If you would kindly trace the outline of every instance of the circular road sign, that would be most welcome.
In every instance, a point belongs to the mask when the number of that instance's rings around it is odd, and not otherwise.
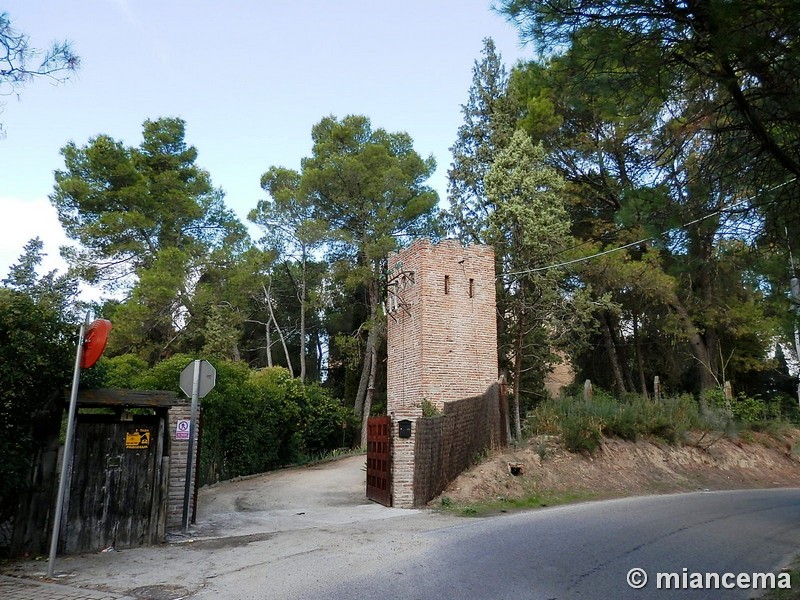
[[[106,319],[97,319],[87,326],[84,336],[84,344],[83,353],[81,361],[81,368],[90,368],[97,362],[105,349],[109,333],[112,328],[112,323]]]

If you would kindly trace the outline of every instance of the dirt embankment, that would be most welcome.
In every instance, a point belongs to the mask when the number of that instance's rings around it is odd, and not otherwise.
[[[483,462],[460,475],[440,496],[459,504],[524,498],[536,494],[552,495],[577,494],[599,498],[688,491],[779,487],[800,487],[800,430],[790,429],[775,437],[759,433],[749,434],[749,441],[694,435],[682,446],[671,446],[657,440],[642,440],[635,443],[612,439],[606,440],[595,454],[574,454],[562,449],[557,438],[542,436],[528,441],[524,446],[493,453]],[[438,497],[430,505],[438,504]]]

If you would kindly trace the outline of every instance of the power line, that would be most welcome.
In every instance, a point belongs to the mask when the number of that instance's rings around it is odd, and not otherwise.
[[[498,274],[497,277],[504,276],[514,276],[534,273],[588,261],[602,256],[616,252],[656,239],[659,236],[650,236],[627,244],[584,257],[546,266],[514,272],[504,273]],[[703,216],[678,226],[662,232],[657,235],[663,235],[675,229],[684,229],[725,212],[730,212],[736,207],[747,202],[754,200],[757,196],[754,195],[740,200],[724,208],[719,209]],[[763,193],[768,193],[776,190],[795,181],[798,178],[794,177],[767,190]]]

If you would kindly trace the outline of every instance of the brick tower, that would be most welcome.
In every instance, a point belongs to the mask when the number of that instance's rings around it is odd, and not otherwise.
[[[448,402],[483,394],[498,378],[494,254],[491,247],[476,245],[465,247],[454,239],[435,244],[421,238],[407,248],[389,256],[387,339],[388,347],[387,384],[387,411],[392,419],[392,493],[394,507],[413,506],[414,451],[416,427],[412,425],[411,437],[399,438],[396,423],[405,419],[415,422],[422,414],[422,401],[427,400],[440,409]]]

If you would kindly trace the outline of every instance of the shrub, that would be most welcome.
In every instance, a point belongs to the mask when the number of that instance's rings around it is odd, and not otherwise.
[[[243,363],[224,360],[211,360],[217,371],[216,385],[201,402],[203,413],[202,446],[200,458],[200,482],[205,483],[262,472],[289,464],[304,461],[308,458],[350,443],[356,426],[352,411],[317,384],[304,384],[292,378],[286,368],[276,367],[252,371]],[[180,373],[196,357],[184,354],[173,356],[148,369],[140,360],[129,356],[120,356],[106,361],[104,386],[170,390],[182,394],[179,385]]]
[[[563,419],[562,424],[562,435],[564,444],[567,449],[573,452],[587,451],[593,453],[599,446],[603,436],[603,425],[601,420],[597,416],[572,414]]]
[[[752,423],[764,419],[766,415],[766,407],[764,402],[759,398],[750,397],[741,392],[731,403],[731,410],[733,418],[746,423]]]
[[[301,415],[301,439],[303,451],[310,455],[319,454],[334,448],[348,446],[358,425],[354,412],[348,407],[343,406],[341,402],[331,397],[327,390],[314,383],[305,386],[304,393],[305,405]]]
[[[437,417],[442,415],[442,412],[433,402],[426,398],[424,398],[421,403],[422,417],[425,418]]]
[[[58,430],[64,387],[70,384],[78,327],[70,324],[61,313],[47,303],[20,292],[0,287],[0,395],[0,495],[0,525],[16,512],[21,493],[30,491],[31,459],[38,446],[46,442],[53,429]]]
[[[726,399],[723,391],[717,388],[703,392],[701,397],[705,404],[709,409],[723,411],[731,418],[744,423],[752,423],[763,419],[767,417],[767,407],[762,399],[755,397],[750,397],[743,393],[739,394],[730,400]]]
[[[208,402],[205,408],[205,434],[215,450],[207,453],[207,461],[217,461],[216,465],[208,464],[208,480],[221,479],[261,472],[284,465],[304,461],[309,457],[350,443],[356,425],[352,412],[317,384],[303,384],[282,367],[274,367],[247,373],[247,377],[240,384],[236,395],[226,394],[222,403]]]
[[[591,401],[587,402],[580,397],[547,400],[529,413],[525,423],[525,434],[538,434],[561,435],[566,448],[572,451],[595,451],[599,446],[603,436],[635,441],[642,435],[656,436],[672,444],[681,442],[690,429],[709,427],[709,421],[701,415],[697,403],[691,395],[685,395],[667,398],[657,403],[640,396],[628,395],[624,401],[619,401],[605,393],[596,391]]]
[[[133,354],[126,354],[108,358],[102,356],[95,367],[103,370],[103,379],[102,383],[103,387],[127,389],[136,388],[136,378],[146,371],[148,367],[145,360]]]

